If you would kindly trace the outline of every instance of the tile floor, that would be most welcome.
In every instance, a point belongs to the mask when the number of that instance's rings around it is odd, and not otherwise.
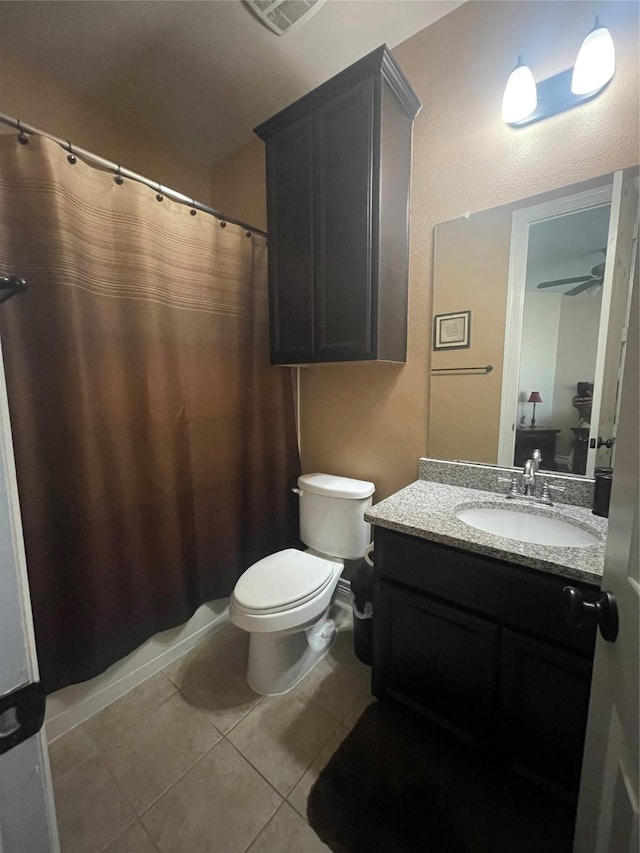
[[[210,639],[49,746],[62,853],[257,853],[318,853],[326,849],[306,822],[306,802],[309,789],[330,757],[370,701],[370,670],[354,657],[351,618],[344,609],[338,637],[329,653],[296,688],[284,696],[268,698],[252,693],[245,680],[248,635],[228,623]]]

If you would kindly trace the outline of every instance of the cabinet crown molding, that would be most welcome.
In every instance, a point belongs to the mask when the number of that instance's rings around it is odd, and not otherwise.
[[[386,44],[383,44],[354,64],[336,75],[256,127],[253,132],[265,141],[287,126],[315,110],[320,104],[324,103],[358,82],[377,73],[387,82],[409,116],[413,119],[421,109],[421,103]]]

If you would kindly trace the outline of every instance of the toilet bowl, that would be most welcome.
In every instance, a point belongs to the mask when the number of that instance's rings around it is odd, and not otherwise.
[[[311,547],[306,550],[286,549],[266,557],[249,567],[237,582],[229,604],[230,621],[250,634],[247,682],[254,691],[267,695],[277,695],[291,690],[327,652],[337,630],[330,611],[345,560],[361,557],[369,541],[369,526],[364,520],[364,512],[371,504],[374,487],[372,483],[324,474],[312,474],[299,477],[297,492],[300,496],[301,539]]]

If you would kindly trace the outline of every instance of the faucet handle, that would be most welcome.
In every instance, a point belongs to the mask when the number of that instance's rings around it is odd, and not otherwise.
[[[517,477],[514,473],[510,478],[500,477],[497,478],[499,483],[509,483],[510,485],[509,495],[514,496],[519,494],[518,489],[518,481]]]
[[[551,491],[561,493],[565,491],[564,487],[557,486],[544,482],[541,496],[543,501],[548,501],[551,505]]]

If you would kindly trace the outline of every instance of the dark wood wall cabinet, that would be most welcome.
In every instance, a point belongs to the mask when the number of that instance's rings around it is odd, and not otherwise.
[[[412,123],[421,105],[389,50],[384,45],[256,128],[255,132],[266,144],[271,362],[275,364],[377,360],[403,362],[406,358],[408,255],[408,226]]]
[[[599,591],[594,587],[376,527],[375,540],[376,584],[374,619],[373,691],[376,696],[400,701],[425,714],[534,779],[572,796],[577,795],[585,734],[596,626],[571,627],[564,621],[562,588],[568,583],[581,589],[585,600],[596,600]]]

